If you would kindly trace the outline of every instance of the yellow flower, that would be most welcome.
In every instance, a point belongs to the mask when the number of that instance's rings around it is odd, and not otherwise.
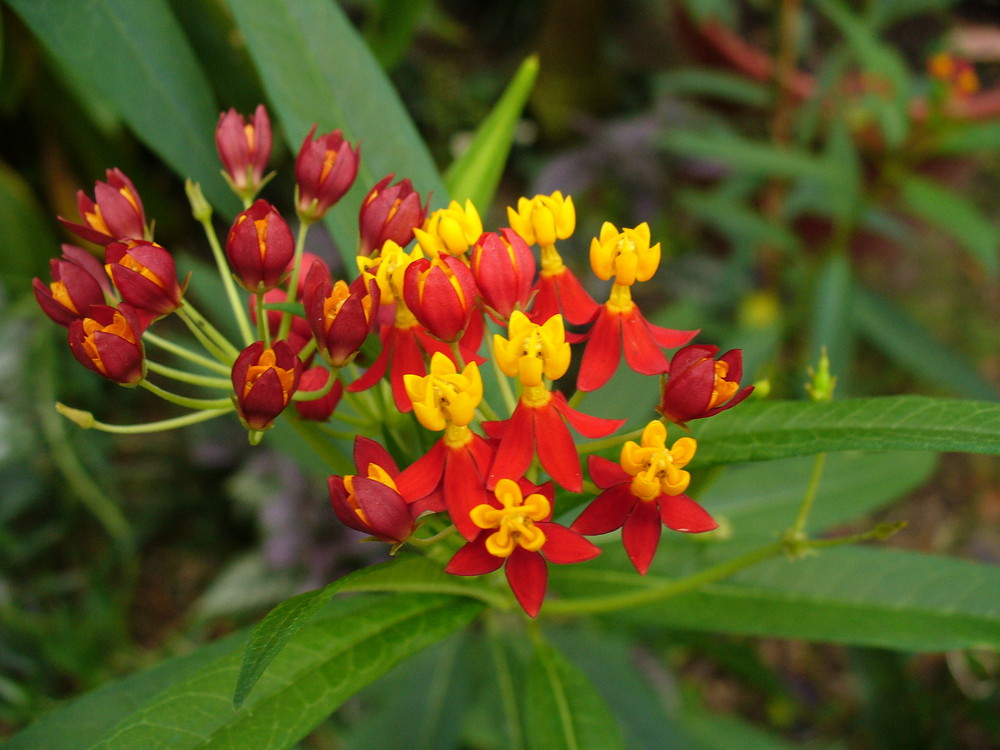
[[[661,250],[660,242],[650,247],[650,230],[647,223],[643,223],[634,228],[626,228],[620,231],[608,221],[602,225],[600,236],[592,240],[590,251],[591,266],[595,274],[603,280],[609,280],[613,275],[617,284],[629,286],[638,281],[647,281],[654,275],[660,262]]]
[[[436,351],[431,360],[429,374],[423,377],[413,374],[404,374],[404,383],[407,394],[413,405],[414,414],[425,428],[436,431],[444,430],[449,426],[466,426],[474,419],[476,409],[483,397],[483,384],[476,362],[469,363],[459,374],[454,362],[446,355]]]
[[[511,316],[508,328],[508,339],[494,334],[494,355],[501,370],[510,377],[518,377],[525,388],[537,387],[543,384],[543,377],[553,380],[564,375],[570,364],[570,345],[566,341],[562,315],[554,315],[541,326],[532,322],[521,312],[515,310]]]
[[[419,246],[408,253],[392,240],[387,240],[382,247],[380,253],[376,256],[357,255],[357,261],[360,272],[374,275],[380,289],[380,304],[389,305],[398,299],[402,300],[403,281],[406,270],[410,263],[425,256]]]
[[[512,206],[507,209],[510,226],[516,232],[530,245],[537,244],[543,247],[554,245],[557,239],[565,239],[571,236],[575,228],[575,209],[571,197],[564,198],[561,192],[557,191],[549,196],[537,195],[531,199],[520,197],[516,211]]]
[[[479,215],[471,200],[466,199],[464,207],[453,199],[447,208],[434,211],[426,220],[422,229],[415,229],[414,233],[418,243],[427,256],[432,258],[439,254],[448,254],[456,256],[464,255],[483,233],[483,226]]]
[[[631,492],[642,500],[652,500],[661,494],[676,495],[683,493],[689,487],[690,473],[682,469],[693,458],[698,444],[692,437],[679,438],[669,450],[665,444],[667,430],[661,421],[650,421],[644,430],[641,439],[641,445],[629,440],[622,447],[620,461],[621,468],[633,478],[631,485]]]
[[[486,549],[492,556],[505,558],[510,556],[518,545],[531,552],[536,552],[546,543],[545,533],[535,526],[533,522],[546,520],[551,512],[551,505],[544,495],[537,493],[524,497],[519,486],[512,479],[504,478],[498,481],[494,492],[503,507],[499,509],[487,504],[477,505],[470,513],[470,519],[481,529],[499,529],[485,540]]]

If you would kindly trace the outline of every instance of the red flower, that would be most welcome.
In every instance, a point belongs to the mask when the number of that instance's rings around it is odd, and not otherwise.
[[[468,441],[461,445],[446,436],[437,441],[426,454],[404,470],[398,480],[407,497],[414,498],[414,514],[446,510],[461,535],[471,542],[481,531],[471,520],[469,514],[475,506],[488,502],[490,493],[486,490],[486,477],[493,460],[494,450],[489,441],[465,428]]]
[[[402,544],[413,532],[415,527],[409,504],[397,491],[395,480],[399,475],[397,466],[386,450],[376,442],[358,435],[355,440],[354,457],[358,475],[330,476],[328,482],[332,507],[340,520],[349,527],[369,534],[380,540],[396,545]]]
[[[557,484],[572,492],[580,492],[582,488],[582,473],[574,440],[567,427],[567,422],[579,433],[589,438],[605,437],[622,426],[626,420],[605,419],[584,414],[571,408],[562,393],[526,387],[512,416],[507,420],[500,422],[483,422],[483,428],[489,436],[501,440],[488,478],[487,487],[492,489],[502,477],[523,476],[536,453],[543,467]]]
[[[260,431],[268,429],[281,412],[286,408],[297,388],[303,367],[301,362],[288,343],[284,341],[276,341],[270,349],[260,340],[243,350],[234,363],[232,370],[232,381],[237,411],[241,420],[249,430]]]
[[[84,317],[73,320],[69,326],[69,346],[76,359],[89,369],[122,385],[134,385],[145,377],[144,349],[140,339],[144,328],[136,310],[123,302],[117,309],[106,305],[92,305]]]
[[[489,573],[504,566],[508,582],[519,603],[529,616],[535,617],[540,610],[547,588],[547,561],[556,564],[583,562],[599,555],[601,550],[572,530],[550,521],[552,512],[552,484],[537,488],[524,480],[520,483],[504,478],[498,482],[492,499],[474,508],[470,514],[474,524],[481,530],[474,539],[458,550],[444,570],[450,574],[471,576]]]
[[[341,279],[332,285],[329,269],[321,260],[315,260],[306,276],[303,299],[307,322],[322,354],[333,367],[343,367],[352,360],[375,325],[380,304],[380,289],[373,277],[363,274],[349,286]]]
[[[295,170],[297,189],[297,212],[304,222],[318,221],[349,190],[358,172],[360,147],[354,148],[344,139],[339,129],[322,135],[314,141],[315,124],[304,140],[296,159]]]
[[[32,282],[36,299],[47,316],[60,325],[68,327],[73,320],[84,317],[90,306],[104,304],[111,288],[100,262],[85,250],[64,243],[62,259],[50,259],[50,268],[53,281],[48,285],[36,277]]]
[[[718,347],[707,345],[690,345],[679,350],[672,358],[668,378],[663,386],[661,400],[657,409],[664,417],[681,426],[692,419],[707,418],[733,407],[745,399],[755,388],[751,385],[740,389],[739,384],[742,374],[742,350],[730,350],[717,359]]]
[[[147,232],[143,206],[139,195],[130,179],[116,167],[106,171],[107,183],[99,181],[95,184],[95,200],[91,200],[82,190],[77,193],[78,210],[84,223],[74,223],[58,217],[65,227],[82,238],[103,246],[120,239],[146,239]]]
[[[525,310],[530,299],[536,267],[534,257],[526,242],[513,230],[506,228],[500,230],[500,234],[484,233],[472,248],[470,265],[478,291],[485,304],[503,320],[507,320],[515,309]]]
[[[226,255],[240,283],[250,292],[268,291],[279,284],[294,256],[294,239],[289,226],[274,207],[265,200],[260,199],[236,217],[227,238]]]
[[[250,200],[259,192],[265,181],[263,176],[269,159],[272,146],[272,134],[270,121],[265,107],[259,104],[249,123],[234,108],[220,115],[215,134],[216,147],[224,168],[224,176],[236,194],[245,200]]]
[[[336,409],[343,394],[343,385],[339,380],[334,382],[327,393],[319,398],[308,400],[293,400],[293,405],[301,419],[323,422],[327,421]],[[316,366],[302,372],[297,391],[306,393],[320,391],[327,387],[331,373],[325,367]]]
[[[476,285],[472,273],[461,259],[451,256],[444,256],[433,262],[425,258],[414,260],[405,271],[403,293],[406,305],[427,332],[447,343],[454,342],[461,338],[469,326],[475,311]]]
[[[660,421],[649,422],[643,434],[641,446],[631,441],[623,445],[621,463],[616,463],[598,456],[588,457],[588,468],[591,478],[604,492],[597,496],[569,528],[586,535],[604,534],[622,527],[622,540],[629,557],[638,572],[645,575],[658,547],[662,524],[675,531],[698,533],[717,528],[717,523],[694,501],[683,493],[691,478],[683,468],[695,453],[696,443],[691,437],[680,438],[670,450],[665,447],[666,430]]]
[[[599,308],[599,313],[589,333],[578,376],[577,387],[583,391],[593,391],[604,385],[613,375],[619,364],[623,345],[626,362],[631,369],[641,374],[654,375],[668,371],[670,364],[660,347],[672,348],[684,345],[696,335],[699,331],[685,331],[663,328],[649,323],[644,317],[630,297],[629,287],[615,284],[609,301]]]
[[[418,228],[423,224],[426,214],[426,206],[421,206],[419,193],[415,192],[409,179],[405,179],[394,185],[387,187],[394,175],[390,174],[374,186],[363,200],[359,215],[360,245],[359,254],[367,256],[390,240],[396,242],[400,247],[404,247],[414,239],[414,228]]]
[[[107,246],[105,256],[105,267],[115,286],[124,301],[155,318],[169,314],[182,305],[183,290],[178,283],[174,259],[168,251],[157,243],[140,240],[128,240],[111,243]]]

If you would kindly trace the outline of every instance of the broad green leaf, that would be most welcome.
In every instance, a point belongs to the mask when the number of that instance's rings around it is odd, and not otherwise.
[[[776,176],[792,178],[807,178],[835,182],[839,179],[837,170],[825,160],[817,157],[804,150],[793,148],[784,148],[768,143],[752,141],[730,133],[702,133],[689,130],[672,130],[665,135],[662,142],[669,151],[686,158],[696,157],[717,162],[734,170],[762,176]]]
[[[744,403],[731,410],[691,426],[700,442],[694,466],[701,468],[709,465],[771,459],[829,451],[854,450],[890,450],[953,451],[1000,455],[1000,404],[916,396],[893,396],[818,403],[792,401]]]
[[[786,750],[801,750],[802,745],[789,743],[744,721],[733,717],[711,713],[701,710],[691,710],[681,714],[681,726],[691,737],[695,739],[702,750]],[[845,750],[846,746],[840,743],[822,745],[822,750]]]
[[[189,654],[167,660],[149,669],[110,683],[74,700],[46,715],[4,744],[4,750],[36,750],[40,748],[57,748],[61,750],[82,750],[92,747],[105,736],[118,724],[172,685],[187,680],[208,666],[227,656],[238,654],[246,640],[249,632],[240,632],[220,641],[204,646]]]
[[[728,467],[697,500],[716,518],[725,521],[735,539],[753,537],[771,540],[790,525],[802,500],[815,460],[812,456]],[[918,452],[888,453],[845,452],[828,455],[807,528],[822,530],[850,521],[880,508],[926,482],[936,464],[936,454]],[[884,471],[884,466],[893,466],[893,471]]]
[[[820,267],[813,296],[809,354],[810,365],[815,371],[824,350],[829,358],[831,372],[838,377],[840,387],[838,396],[849,390],[844,380],[852,361],[853,335],[852,303],[854,286],[849,259],[844,253],[837,252],[828,256]]]
[[[238,708],[245,702],[254,686],[274,659],[311,618],[338,593],[352,591],[402,591],[447,593],[477,597],[483,590],[471,580],[445,574],[441,567],[417,555],[399,558],[349,574],[323,588],[301,594],[287,600],[273,609],[255,629],[247,646],[233,699],[234,705]]]
[[[901,183],[902,200],[905,207],[917,217],[955,238],[972,256],[976,258],[990,276],[995,278],[1000,270],[1000,229],[972,203],[956,191],[934,181],[922,177],[910,176]]]
[[[918,651],[936,651],[975,647],[1000,648],[1000,567],[955,559],[875,547],[838,547],[798,560],[775,558],[696,591],[614,613],[617,619],[672,628],[827,641]],[[565,596],[594,597],[659,587],[677,579],[679,569],[686,575],[733,556],[724,543],[709,546],[680,541],[663,543],[651,571],[644,577],[637,576],[617,548],[607,548],[598,561],[578,566],[552,566],[550,586]],[[599,569],[601,564],[617,570]]]
[[[536,646],[535,657],[528,669],[524,700],[524,709],[527,743],[529,750],[613,750],[625,747],[620,731],[609,709],[583,672],[549,645],[541,643]]]
[[[283,126],[288,146],[296,154],[314,123],[319,134],[338,128],[351,143],[363,142],[358,181],[340,205],[329,212],[326,221],[348,267],[353,267],[357,238],[357,209],[365,193],[384,176],[394,172],[396,179],[409,178],[422,196],[432,192],[436,203],[447,203],[448,194],[426,147],[383,70],[338,5],[327,0],[226,0],[243,35],[274,111]]]
[[[364,39],[374,55],[385,69],[391,70],[405,53],[418,27],[418,22],[428,4],[428,0],[379,0],[369,5],[363,26]]]
[[[46,221],[38,204],[29,187],[20,176],[0,161],[0,226],[4,226],[4,262],[0,268],[0,280],[10,296],[30,295],[32,277],[37,276],[48,282],[47,260],[58,252],[56,240],[51,230],[50,223]]]
[[[853,321],[859,333],[895,362],[921,381],[946,390],[959,397],[992,400],[1000,399],[1000,393],[965,359],[941,342],[929,331],[904,310],[882,295],[870,289],[857,287],[854,294]]]
[[[446,171],[444,180],[452,198],[460,202],[470,199],[481,214],[485,214],[492,202],[512,145],[516,126],[536,80],[538,72],[538,57],[532,54],[523,62],[514,77],[493,109],[480,125],[469,147]]]
[[[214,97],[183,32],[165,0],[91,0],[85,3],[68,3],[57,0],[7,0],[9,4],[34,33],[54,60],[74,79],[84,78],[142,140],[181,176],[201,183],[207,197],[218,207],[236,207],[236,201],[222,180],[213,138],[219,112]]]
[[[693,96],[719,100],[758,107],[765,107],[769,105],[774,96],[766,85],[743,76],[733,73],[703,68],[676,68],[660,75],[653,81],[658,94],[674,96]]]
[[[249,747],[272,750],[290,747],[352,694],[406,658],[469,623],[479,610],[479,604],[453,597],[430,595],[398,595],[338,601],[301,631],[299,636],[273,665],[244,710],[235,711],[229,698],[240,666],[239,641],[210,652],[210,658],[193,662],[184,671],[156,672],[157,679],[148,683],[138,682],[139,692],[135,699],[117,684],[83,700],[92,713],[85,713],[74,704],[49,716],[43,723],[11,741],[10,748],[57,747],[61,750],[160,750],[238,750]],[[70,719],[81,719],[85,730],[89,719],[97,727],[86,735],[86,743],[76,741],[76,727]],[[50,744],[43,744],[51,738],[64,738]]]
[[[949,123],[947,129],[939,138],[936,145],[939,153],[950,155],[964,155],[979,151],[986,152],[994,152],[1000,142],[1000,122],[990,121],[986,122],[963,122]]]

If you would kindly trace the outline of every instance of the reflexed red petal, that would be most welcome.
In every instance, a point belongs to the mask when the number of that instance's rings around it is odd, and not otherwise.
[[[559,524],[547,522],[540,522],[535,525],[546,534],[546,540],[541,552],[549,562],[557,564],[569,564],[581,562],[592,559],[600,554],[600,548],[584,538],[578,533]]]
[[[556,483],[572,492],[580,492],[582,488],[582,474],[579,457],[572,437],[560,414],[553,406],[554,401],[540,409],[533,409],[535,442],[539,459],[542,465]],[[508,433],[505,442],[510,442],[517,438],[517,434]],[[543,435],[541,441],[536,438]]]
[[[402,471],[395,480],[402,495],[411,502],[424,497],[428,495],[438,488],[443,476],[447,449],[441,440],[437,440],[427,453]]]
[[[578,433],[587,438],[596,439],[610,435],[626,423],[626,419],[607,419],[585,414],[570,407],[564,395],[557,391],[552,394],[552,405]]]
[[[521,606],[530,617],[537,616],[545,596],[547,585],[547,565],[539,552],[530,552],[518,546],[507,560],[505,571],[510,587]]]
[[[659,512],[655,503],[639,500],[635,504],[632,512],[623,527],[622,538],[624,546],[629,557],[639,574],[645,575],[654,556],[660,539],[662,527]]]
[[[524,406],[519,402],[512,416],[505,423],[499,445],[488,477],[487,488],[492,490],[500,478],[510,478],[516,480],[523,476],[530,464],[535,451],[534,410]],[[493,427],[502,423],[493,423],[489,429],[484,422],[484,428],[491,437],[496,437],[492,431]]]
[[[620,528],[624,525],[636,503],[641,502],[631,492],[628,483],[623,483],[608,488],[594,499],[589,505],[570,526],[572,530],[582,534],[591,535],[605,534]]]
[[[528,316],[531,321],[540,325],[559,312],[559,306],[557,292],[553,277],[542,274],[538,278],[533,289],[533,298]]]
[[[481,575],[495,571],[503,565],[505,559],[491,555],[486,549],[485,540],[493,531],[484,531],[473,541],[468,543],[458,550],[446,566],[445,573],[468,576]]]
[[[644,319],[645,324],[654,340],[660,347],[668,349],[683,346],[692,340],[701,330],[687,331],[675,329],[671,329],[657,326]]]
[[[712,517],[697,503],[685,494],[673,496],[662,494],[656,499],[659,506],[660,516],[664,525],[673,530],[682,532],[699,533],[715,529],[719,526]]]
[[[386,326],[381,334],[382,347],[376,359],[363,374],[347,386],[347,390],[352,393],[362,391],[372,387],[384,377],[392,353],[395,347],[396,334],[398,330],[393,326]]]
[[[584,391],[592,391],[601,387],[611,378],[618,366],[621,355],[621,315],[609,311],[606,306],[602,306],[590,332],[581,362],[577,383],[577,388]]]
[[[446,447],[444,474],[444,494],[450,517],[458,530],[466,540],[472,541],[481,530],[472,521],[469,514],[476,506],[489,503],[490,496],[485,487],[485,479],[480,473],[472,456],[465,448],[451,449]]]
[[[400,411],[406,413],[412,411],[412,404],[405,391],[404,374],[413,374],[425,376],[426,372],[423,354],[417,343],[415,333],[416,327],[405,329],[397,329],[396,342],[390,366],[390,380],[395,404]]]
[[[600,487],[604,489],[623,482],[630,480],[629,475],[621,468],[620,464],[600,456],[592,455],[588,457],[588,471],[592,480]]]
[[[633,307],[631,311],[621,315],[623,347],[626,360],[631,369],[641,374],[654,375],[666,372],[670,367],[669,361],[660,348],[654,338],[647,322],[637,307]]]
[[[598,313],[601,306],[587,293],[574,274],[567,268],[552,277],[558,292],[560,307],[566,320],[570,323],[577,325],[584,325],[593,320]]]

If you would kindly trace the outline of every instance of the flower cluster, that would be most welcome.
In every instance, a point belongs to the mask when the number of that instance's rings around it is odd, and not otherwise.
[[[122,385],[139,385],[189,410],[188,416],[148,425],[150,431],[235,412],[255,444],[283,413],[299,423],[318,422],[313,437],[332,442],[349,436],[332,427],[338,422],[351,427],[356,473],[328,478],[332,508],[343,524],[394,546],[452,545],[447,573],[478,577],[503,568],[514,597],[529,616],[538,615],[547,589],[547,565],[583,562],[601,553],[586,537],[620,530],[626,552],[640,574],[649,569],[664,525],[678,532],[704,532],[717,525],[686,493],[697,442],[688,435],[668,444],[666,426],[712,416],[746,399],[752,388],[741,386],[741,353],[690,342],[697,333],[650,324],[632,297],[632,286],[652,279],[662,258],[646,224],[620,229],[606,222],[590,247],[590,268],[610,288],[605,303],[596,302],[556,248],[574,233],[577,219],[572,199],[557,192],[523,199],[508,209],[509,226],[485,232],[477,208],[467,201],[431,211],[409,180],[386,177],[373,186],[358,207],[358,274],[352,279],[334,279],[327,263],[304,252],[306,231],[344,198],[357,176],[360,152],[338,132],[306,136],[295,162],[297,234],[272,203],[259,198],[272,143],[268,114],[261,106],[249,121],[232,110],[220,117],[215,139],[227,182],[244,203],[221,244],[216,238],[209,207],[195,185],[187,186],[195,216],[203,223],[243,340],[235,344],[195,310],[178,280],[172,255],[153,241],[136,188],[122,172],[112,169],[91,198],[79,193],[80,223],[63,223],[82,238],[103,246],[103,264],[89,251],[69,244],[51,265],[52,282],[34,281],[36,296],[45,314],[68,329],[70,350],[83,365]],[[625,423],[578,410],[584,396],[605,386],[620,365],[659,379],[659,401],[649,403],[661,416],[638,430],[613,437]],[[149,330],[153,323],[175,312],[206,351],[197,353]],[[194,398],[173,393],[146,379],[153,375],[223,392],[223,398]],[[595,496],[574,522],[558,523],[558,497],[589,492]],[[147,356],[145,343],[185,361],[185,370]],[[617,461],[593,454],[620,445]],[[87,419],[87,425],[114,431],[116,427]],[[576,359],[575,389],[566,381]],[[420,527],[435,531],[431,538],[417,535]],[[372,438],[393,435],[385,447]],[[577,436],[600,442],[581,445]]]

